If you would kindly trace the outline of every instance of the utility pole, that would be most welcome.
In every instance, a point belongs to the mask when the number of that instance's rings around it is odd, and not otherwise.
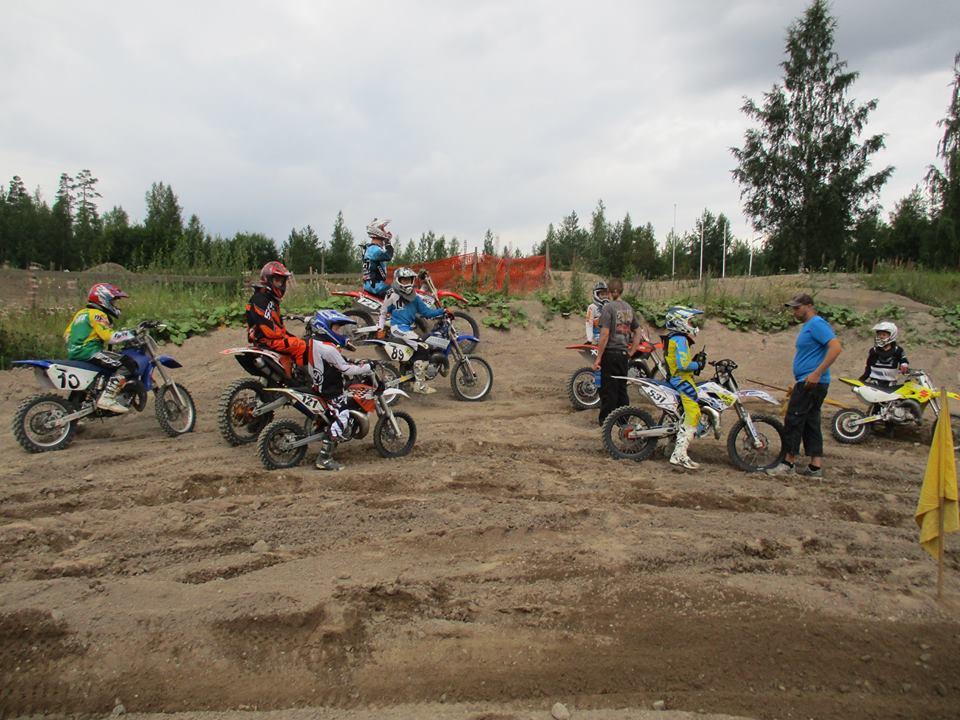
[[[753,250],[753,243],[751,240],[750,245],[749,259],[748,268],[748,276],[752,276],[752,272]]]
[[[704,239],[704,221],[702,216],[701,220],[700,235],[700,248],[699,271],[699,280],[702,281],[703,261]]]
[[[672,253],[672,261],[671,278],[674,278],[675,274],[675,265],[676,243],[676,239],[675,230],[676,226],[677,204],[674,202],[674,212],[673,225],[671,233]]]
[[[721,217],[720,225],[722,233],[722,272],[721,277],[725,279],[725,266],[726,244],[725,242],[726,238],[726,233],[723,229],[722,216]]]

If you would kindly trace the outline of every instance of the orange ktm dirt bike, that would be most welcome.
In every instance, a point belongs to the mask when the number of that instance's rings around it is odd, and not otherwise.
[[[391,409],[391,402],[398,396],[408,397],[404,391],[389,387],[374,374],[368,382],[360,382],[349,385],[346,390],[349,417],[341,442],[364,438],[370,431],[371,418],[376,418],[372,433],[373,444],[379,455],[385,458],[399,458],[407,455],[412,451],[417,435],[416,423],[408,413]],[[268,390],[286,398],[291,406],[306,417],[306,422],[285,418],[273,421],[261,431],[257,444],[258,454],[264,467],[271,470],[295,467],[301,463],[309,443],[327,439],[330,420],[327,401],[312,391],[286,387],[276,387]]]
[[[235,380],[221,394],[218,409],[218,428],[223,438],[231,445],[236,446],[254,442],[263,428],[273,420],[274,412],[290,403],[288,396],[271,392],[267,387],[280,387],[309,385],[310,381],[302,368],[294,368],[289,357],[256,345],[224,349],[221,354],[233,356],[241,367],[252,377]],[[310,318],[300,315],[289,315],[287,319],[305,322]],[[308,339],[310,330],[305,330],[303,339]]]
[[[600,371],[594,371],[592,365],[596,357],[596,345],[588,343],[566,345],[566,349],[577,350],[591,364],[575,371],[570,377],[567,383],[567,394],[574,409],[579,411],[597,408],[599,404]],[[643,378],[666,377],[666,371],[662,355],[663,346],[661,342],[654,344],[643,340],[636,353],[628,360],[628,378]]]
[[[934,414],[931,435],[941,415],[941,391],[935,389],[928,375],[922,369],[909,372],[907,381],[897,387],[882,389],[852,378],[838,378],[842,382],[848,384],[859,398],[869,405],[869,410],[865,412],[856,408],[843,408],[834,415],[831,425],[832,435],[842,443],[853,444],[865,441],[869,427],[879,431],[903,426],[922,427],[925,409],[930,406]],[[960,395],[948,391],[948,397],[957,405],[950,418],[953,434],[955,451],[960,447]]]
[[[375,326],[384,298],[367,292],[361,288],[359,291],[332,291],[331,294],[350,298],[355,302],[355,307],[343,313],[357,320],[357,327],[350,330],[351,334]],[[445,299],[452,300],[467,306],[467,301],[462,295],[450,290],[438,290],[425,269],[418,272],[420,283],[417,293],[423,302],[430,308],[441,307]],[[475,319],[464,311],[457,310],[453,312],[455,318],[469,326],[469,335],[476,339],[480,337],[479,326]],[[425,318],[420,318],[417,324],[421,333],[427,334],[436,329],[436,322]],[[463,351],[468,354],[476,350],[476,341],[465,340],[462,346]]]

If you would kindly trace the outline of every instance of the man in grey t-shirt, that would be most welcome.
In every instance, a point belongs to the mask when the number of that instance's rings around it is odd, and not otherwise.
[[[600,335],[594,369],[601,371],[599,424],[602,425],[607,415],[615,409],[629,404],[626,381],[614,379],[614,376],[626,377],[628,369],[628,358],[636,349],[642,338],[642,330],[633,310],[628,303],[620,299],[623,289],[622,279],[614,278],[608,284],[611,299],[603,308],[600,318]]]

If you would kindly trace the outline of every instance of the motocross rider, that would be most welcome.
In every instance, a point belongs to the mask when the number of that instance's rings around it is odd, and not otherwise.
[[[408,268],[402,267],[395,270],[391,289],[383,301],[378,321],[378,334],[382,335],[386,324],[387,314],[391,316],[390,335],[414,349],[413,366],[415,380],[414,391],[420,394],[430,394],[437,391],[426,384],[426,373],[428,362],[425,358],[427,354],[426,348],[414,328],[418,317],[436,318],[446,314],[452,317],[452,311],[444,308],[429,308],[415,292],[416,273]]]
[[[86,306],[74,314],[63,335],[67,348],[67,359],[84,361],[98,366],[107,371],[108,380],[105,388],[96,401],[96,408],[117,413],[126,413],[130,408],[117,401],[117,395],[124,383],[126,377],[135,375],[137,369],[134,361],[118,353],[103,349],[108,344],[115,344],[132,340],[135,336],[134,331],[128,329],[117,331],[111,330],[111,318],[119,318],[122,312],[117,305],[118,301],[129,296],[115,285],[108,283],[96,283],[90,289]]]
[[[381,220],[374,218],[368,225],[366,230],[371,242],[365,247],[362,263],[363,285],[364,290],[381,298],[389,291],[390,286],[386,281],[388,262],[394,257],[394,248],[391,242],[393,235],[386,227],[390,220]]]
[[[353,364],[344,359],[339,349],[348,346],[348,338],[344,332],[344,325],[357,323],[337,310],[319,310],[308,323],[311,334],[307,351],[309,373],[314,390],[323,401],[328,422],[327,436],[323,439],[320,451],[316,459],[315,467],[320,470],[339,471],[345,466],[333,459],[332,454],[335,444],[343,439],[349,416],[348,403],[349,398],[344,392],[344,378],[372,374],[372,369],[369,363]]]
[[[587,307],[585,326],[586,342],[592,344],[598,344],[600,333],[600,327],[599,323],[600,315],[604,305],[609,301],[609,291],[607,283],[601,279],[594,286],[592,296],[594,301]]]
[[[671,464],[690,469],[699,469],[699,464],[691,460],[687,452],[688,445],[698,429],[701,413],[697,399],[698,395],[693,375],[699,375],[706,363],[706,356],[703,349],[691,359],[689,350],[699,329],[692,322],[693,318],[703,314],[703,311],[683,306],[673,306],[667,310],[665,326],[668,333],[663,339],[666,355],[665,359],[668,371],[668,382],[680,395],[684,413],[684,422],[677,435],[675,448],[669,460]]]
[[[906,374],[909,370],[909,362],[905,352],[901,346],[896,343],[898,335],[898,328],[893,322],[883,321],[872,327],[875,334],[874,346],[869,350],[865,368],[859,380],[881,388],[890,388],[899,384],[897,375]]]
[[[288,280],[292,275],[280,261],[271,261],[264,265],[260,273],[259,281],[254,284],[254,292],[246,306],[246,318],[249,342],[272,350],[287,358],[293,367],[286,367],[292,372],[295,367],[304,365],[307,346],[306,341],[288,332],[285,328],[280,309],[280,302],[285,293]]]

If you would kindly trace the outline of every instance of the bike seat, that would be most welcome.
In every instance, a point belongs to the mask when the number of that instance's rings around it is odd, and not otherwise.
[[[50,361],[51,363],[100,373],[112,372],[111,368],[105,368],[95,364],[83,361],[66,359],[55,359]]]

